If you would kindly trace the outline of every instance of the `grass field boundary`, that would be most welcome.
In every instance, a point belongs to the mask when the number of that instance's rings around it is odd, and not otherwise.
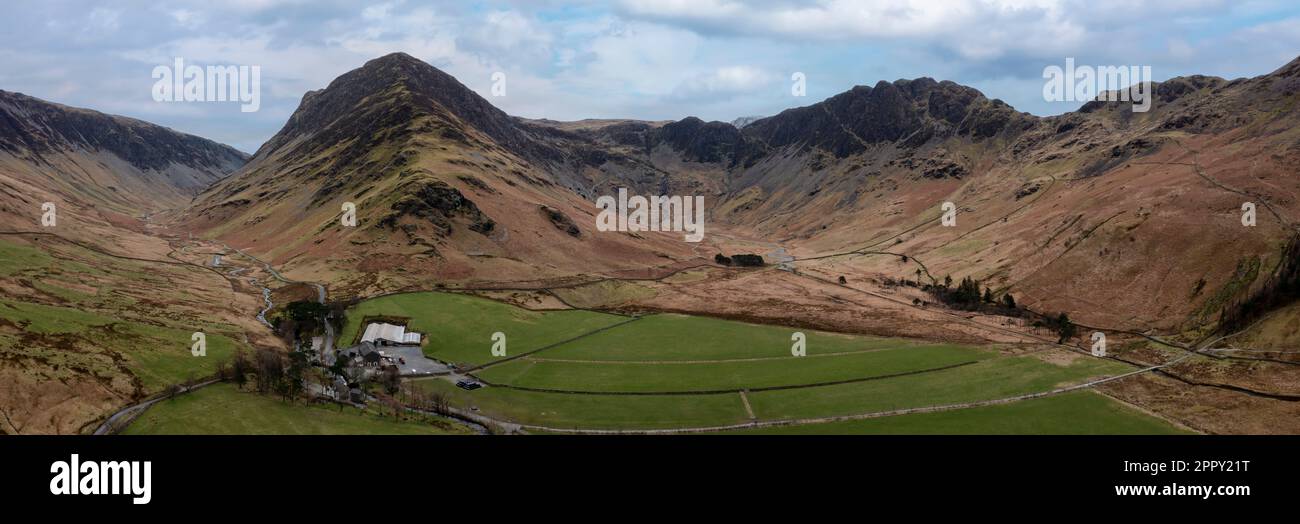
[[[549,358],[528,356],[530,361],[542,362],[605,365],[670,365],[693,364],[721,364],[745,362],[756,362],[786,360],[814,357],[833,357],[848,356],[893,351],[904,351],[914,349],[914,346],[899,346],[897,347],[876,348],[853,351],[843,351],[827,353],[814,353],[805,355],[801,357],[788,356],[758,357],[727,359],[681,360],[610,360]]]
[[[530,392],[587,395],[641,396],[682,396],[735,394],[745,392],[759,392],[800,389],[847,384],[902,377],[942,371],[966,366],[982,362],[982,360],[974,360],[939,367],[866,377],[806,384],[728,389],[683,391],[636,392],[628,391],[618,392],[596,391],[564,390],[518,386],[503,384],[495,384],[476,376],[475,378],[489,386]]]
[[[639,320],[644,317],[633,317],[623,321],[580,334],[576,336],[517,354],[493,361],[477,365],[463,370],[463,372],[467,374],[501,364],[523,358],[541,351],[569,343],[586,337],[622,326]]]
[[[1048,397],[1074,391],[1092,388],[1097,385],[1156,370],[1174,363],[1170,362],[1078,384],[1037,392],[995,399],[909,408],[854,414],[823,417],[761,420],[729,425],[685,428],[645,429],[599,429],[553,428],[539,425],[519,424],[521,429],[557,433],[600,435],[637,434],[676,434],[709,433],[735,430],[785,426],[823,424],[827,423],[946,411],[1005,404],[1026,400]]]

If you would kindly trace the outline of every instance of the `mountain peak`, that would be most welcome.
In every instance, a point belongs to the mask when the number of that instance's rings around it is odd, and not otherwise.
[[[369,60],[359,68],[336,79],[335,83],[352,73],[360,73],[368,76],[390,78],[415,79],[432,73],[450,78],[450,76],[432,65],[404,52],[395,52]]]
[[[953,82],[922,77],[913,80],[879,81],[873,86],[860,85],[813,105],[790,109],[744,126],[744,134],[759,138],[765,145],[778,147],[799,144],[820,148],[840,158],[863,151],[871,144],[894,142],[917,145],[937,136],[963,135],[976,139],[990,138],[1006,129],[1023,129],[1016,121],[1034,118],[1018,112],[999,100],[987,98],[976,89]]]
[[[299,107],[279,133],[265,144],[258,154],[275,150],[301,137],[325,133],[331,135],[331,143],[350,137],[368,136],[380,128],[395,129],[421,115],[450,115],[465,125],[472,127],[504,145],[518,143],[520,139],[510,117],[449,74],[406,53],[396,52],[373,59],[333,80],[325,89],[312,91],[305,95]]]
[[[367,65],[374,63],[389,63],[406,62],[424,64],[426,63],[404,52],[397,51],[372,59],[367,62]]]

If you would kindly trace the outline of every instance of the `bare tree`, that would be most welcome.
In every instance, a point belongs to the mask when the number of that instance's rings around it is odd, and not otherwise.
[[[217,379],[224,382],[232,380],[233,376],[231,359],[228,357],[216,363],[215,371],[215,375]]]
[[[275,389],[282,379],[284,374],[284,363],[279,353],[273,350],[267,349],[259,349],[254,363],[257,377],[257,386],[259,393],[267,393]]]
[[[401,383],[401,376],[396,366],[388,366],[383,369],[380,381],[386,393],[390,395],[396,394],[400,391]]]
[[[247,375],[253,370],[253,366],[244,350],[240,349],[235,353],[231,362],[231,372],[232,378],[236,384],[238,389],[242,390],[247,381]]]
[[[449,396],[442,392],[429,392],[428,399],[430,410],[436,413],[446,415],[450,414],[450,405]]]
[[[391,411],[395,420],[401,420],[405,407],[393,397],[387,394],[380,393],[375,395],[377,402],[375,403],[378,407],[378,412],[382,415],[385,409]]]

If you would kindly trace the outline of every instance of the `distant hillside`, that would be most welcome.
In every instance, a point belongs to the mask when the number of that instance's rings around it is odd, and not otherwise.
[[[18,93],[0,91],[0,162],[10,169],[8,184],[28,184],[89,205],[102,205],[120,211],[147,211],[181,203],[242,165],[249,157],[235,149],[212,141],[138,120],[48,102]]]
[[[1068,310],[1079,319],[1179,328],[1212,324],[1225,305],[1261,282],[1277,259],[1298,215],[1297,62],[1261,77],[1231,81],[1201,76],[1177,78],[1156,84],[1153,110],[1135,114],[1125,102],[1090,102],[1078,111],[1046,119],[1023,113],[970,87],[924,78],[862,85],[814,104],[738,125],[689,117],[672,123],[617,120],[558,122],[510,117],[438,69],[401,53],[378,58],[305,96],[299,110],[248,166],[203,194],[179,222],[269,255],[291,268],[327,280],[343,280],[356,293],[417,286],[423,275],[446,281],[508,281],[637,270],[708,260],[712,254],[666,234],[594,234],[594,199],[626,186],[638,194],[703,195],[712,226],[780,244],[801,257],[883,247],[924,261],[933,275],[969,276],[1038,310]],[[914,279],[916,268],[882,258],[855,258],[853,272]],[[1263,219],[1256,229],[1242,230],[1239,209],[1246,200],[1260,203]],[[362,223],[349,231],[336,224],[341,203],[357,203]],[[960,212],[956,227],[941,227],[937,221],[943,202],[953,202]]]

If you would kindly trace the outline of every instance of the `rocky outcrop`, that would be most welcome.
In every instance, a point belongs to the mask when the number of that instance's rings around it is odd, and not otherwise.
[[[581,237],[581,232],[577,225],[566,215],[560,211],[542,204],[539,208],[546,218],[558,229],[573,237],[577,238]]]
[[[978,140],[993,137],[1003,133],[1016,134],[1033,125],[1038,118],[1017,111],[1001,101],[987,99],[977,90],[948,81],[938,82],[928,78],[892,82],[879,82],[874,87],[860,86],[813,105],[784,111],[778,115],[751,123],[742,130],[743,134],[764,146],[758,153],[773,148],[792,146],[825,150],[840,158],[862,152],[876,144],[898,143],[906,147],[916,147],[934,138],[963,136]]]
[[[391,204],[391,212],[379,221],[379,226],[394,229],[404,217],[414,217],[433,225],[441,236],[451,235],[453,228],[453,220],[459,218],[468,221],[470,230],[484,234],[492,233],[496,223],[489,217],[482,213],[475,203],[467,198],[458,190],[439,180],[425,179],[408,183],[400,187],[400,192],[405,194]]]

